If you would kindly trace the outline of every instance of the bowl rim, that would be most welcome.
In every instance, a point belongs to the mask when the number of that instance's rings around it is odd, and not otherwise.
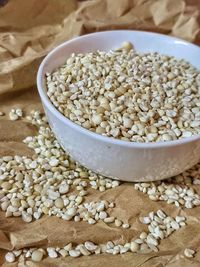
[[[161,148],[166,147],[177,146],[190,143],[191,142],[196,141],[200,139],[200,134],[197,134],[190,137],[186,137],[181,139],[168,141],[163,141],[142,143],[117,139],[116,138],[104,136],[91,131],[75,123],[66,117],[54,107],[47,95],[46,96],[45,90],[43,87],[43,71],[44,67],[48,62],[54,54],[55,54],[62,48],[81,39],[87,38],[91,36],[98,35],[102,35],[106,33],[110,33],[117,32],[117,33],[128,32],[131,34],[138,33],[146,35],[151,35],[175,41],[179,41],[178,42],[196,49],[197,47],[200,51],[200,47],[196,45],[181,39],[163,34],[146,31],[128,30],[112,30],[110,31],[104,31],[86,34],[87,35],[78,36],[58,45],[49,52],[42,61],[38,69],[37,76],[37,88],[41,99],[43,103],[57,118],[59,120],[66,124],[75,130],[79,131],[81,133],[89,136],[90,137],[106,143],[111,145],[115,145],[132,148],[139,148],[143,149],[148,148]]]

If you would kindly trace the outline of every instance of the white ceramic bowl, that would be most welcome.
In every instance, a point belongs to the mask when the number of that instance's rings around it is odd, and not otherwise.
[[[131,41],[138,52],[157,52],[168,55],[174,56],[179,59],[184,58],[200,70],[200,48],[194,45],[179,39],[159,34],[139,31],[107,31],[81,36],[63,43],[48,54],[40,65],[37,77],[37,86],[48,121],[56,137],[63,148],[70,154],[72,158],[79,162],[84,166],[96,172],[106,176],[126,181],[142,181],[159,180],[176,175],[191,167],[200,160],[200,137],[199,135],[179,140],[153,143],[136,143],[123,141],[102,136],[92,132],[77,125],[62,115],[51,103],[46,93],[45,78],[45,73],[50,72],[65,62],[71,53],[82,53],[100,50],[107,50],[119,47],[123,41]]]

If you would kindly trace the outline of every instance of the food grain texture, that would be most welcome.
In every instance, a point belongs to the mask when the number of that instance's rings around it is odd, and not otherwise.
[[[109,214],[115,206],[115,203],[104,200],[97,202],[92,201],[86,202],[84,198],[88,193],[88,188],[91,187],[99,191],[103,191],[120,185],[119,182],[96,174],[73,161],[62,149],[58,143],[49,127],[45,117],[39,111],[31,111],[31,114],[25,118],[38,127],[38,135],[25,138],[24,142],[35,151],[35,156],[32,158],[17,155],[13,156],[5,156],[0,159],[0,205],[6,217],[21,217],[25,222],[30,223],[33,219],[38,220],[44,214],[51,216],[57,216],[65,220],[72,220],[75,222],[84,221],[92,225],[100,221],[102,221],[112,227],[120,227],[125,230],[133,226],[128,223]],[[35,262],[39,262],[46,256],[53,258],[71,256],[71,257],[88,256],[94,254],[108,253],[114,255],[129,252],[135,253],[139,251],[146,253],[153,251],[157,253],[160,241],[186,225],[186,218],[182,216],[171,217],[161,210],[156,211],[158,212],[151,211],[147,216],[139,217],[139,221],[146,226],[146,230],[141,232],[138,237],[134,237],[130,240],[122,244],[109,241],[105,244],[95,244],[89,240],[81,244],[67,244],[63,247],[32,248],[9,251],[5,255],[5,260],[9,263],[28,258]],[[186,208],[191,208],[200,205],[200,197],[190,185],[200,183],[199,176],[199,164],[182,174],[169,179],[165,182],[145,183],[135,183],[135,189],[147,194],[152,201],[167,201],[168,204],[174,203],[176,207],[183,206]],[[10,113],[17,114],[19,120],[23,115],[23,111],[19,109],[12,109]],[[194,257],[195,252],[189,249],[185,249],[184,254],[187,257]],[[74,189],[78,192],[69,195],[70,188]],[[9,119],[13,120],[12,115]],[[173,178],[174,185],[171,180]]]
[[[195,251],[193,249],[187,248],[184,250],[184,255],[188,258],[193,258],[195,254]]]
[[[89,192],[90,187],[101,192],[120,185],[119,182],[96,174],[73,161],[62,149],[55,138],[44,116],[39,111],[31,111],[31,114],[25,118],[38,127],[38,134],[35,136],[29,136],[25,138],[24,143],[34,150],[35,154],[32,158],[17,155],[13,156],[3,156],[0,160],[0,207],[5,212],[5,217],[20,217],[27,223],[40,219],[43,214],[51,216],[57,216],[64,220],[72,220],[75,222],[84,221],[91,225],[98,223],[100,221],[109,225],[109,227],[121,227],[125,232],[128,228],[132,228],[131,224],[127,223],[126,218],[118,218],[111,215],[113,210],[116,206],[115,202],[110,202],[105,199],[98,201],[86,201],[85,197]],[[186,217],[182,216],[171,217],[162,210],[152,211],[147,215],[139,218],[140,223],[145,225],[140,234],[125,242],[109,241],[105,244],[96,244],[88,240],[80,244],[69,243],[62,247],[52,247],[42,248],[36,247],[10,251],[5,254],[5,260],[8,262],[13,262],[31,258],[32,261],[38,262],[47,256],[51,258],[64,257],[68,256],[72,257],[87,256],[94,254],[106,253],[115,255],[130,252],[134,253],[139,252],[146,253],[159,250],[159,246],[160,240],[166,238],[174,232],[187,225]],[[169,204],[174,203],[176,207],[183,206],[186,208],[193,208],[200,204],[199,196],[190,185],[200,183],[199,176],[199,163],[191,169],[182,174],[172,178],[175,184],[169,179],[165,182],[135,184],[135,189],[149,195],[151,200],[167,201]],[[22,118],[23,114],[22,110],[16,112],[17,109],[12,109],[12,113],[18,114],[18,119]],[[184,253],[187,258],[195,255],[191,251],[187,249]]]
[[[83,54],[72,54],[62,66],[52,72],[46,74],[47,95],[53,104],[62,114],[73,122],[93,132],[106,136],[127,141],[138,142],[146,142],[169,141],[192,136],[200,133],[200,74],[198,70],[182,59],[178,60],[173,57],[156,53],[139,53],[132,49],[130,43],[125,42],[121,49],[112,50],[107,52],[99,51]]]
[[[47,256],[51,258],[64,257],[69,256],[75,258],[81,256],[88,256],[94,254],[100,254],[105,253],[114,255],[119,254],[124,254],[128,252],[137,253],[137,252],[148,253],[153,251],[158,253],[159,249],[158,246],[161,240],[166,238],[179,229],[186,225],[186,218],[182,216],[171,217],[161,210],[157,210],[156,212],[151,211],[147,216],[139,218],[141,223],[146,225],[146,231],[141,232],[138,238],[133,238],[128,242],[120,242],[121,244],[117,241],[109,241],[104,244],[96,244],[93,242],[88,240],[83,243],[77,244],[68,243],[62,247],[47,247],[46,249],[42,248],[34,248],[36,247],[20,250],[14,250],[11,252],[6,253],[5,258],[7,262],[13,262],[17,260],[19,261],[25,258],[31,258],[33,262],[38,262]],[[184,253],[186,257],[193,257],[195,252],[191,251],[193,250],[186,249]]]

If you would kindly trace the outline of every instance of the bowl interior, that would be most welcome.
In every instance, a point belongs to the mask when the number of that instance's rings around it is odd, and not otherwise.
[[[61,65],[65,63],[68,57],[73,53],[84,53],[99,50],[107,51],[115,48],[119,48],[123,41],[127,41],[131,42],[136,50],[140,52],[158,52],[162,54],[174,56],[178,59],[185,59],[198,69],[200,70],[200,48],[197,46],[185,41],[172,37],[160,34],[148,32],[120,30],[121,31],[113,31],[99,32],[78,37],[64,43],[53,49],[45,58],[40,65],[37,76],[37,87],[44,106],[46,106],[56,115],[58,119],[68,124],[82,132],[84,132],[92,136],[96,139],[101,139],[110,143],[116,143],[119,145],[133,147],[161,147],[178,145],[200,139],[199,135],[195,135],[191,137],[173,141],[160,142],[154,143],[144,143],[126,142],[122,140],[113,139],[91,132],[72,122],[62,115],[53,105],[50,101],[46,93],[46,89],[45,72],[51,72]]]
[[[124,41],[128,41],[133,44],[136,51],[141,52],[158,52],[166,55],[175,56],[178,60],[183,58],[189,62],[194,66],[200,70],[200,48],[192,44],[179,39],[159,34],[147,32],[135,31],[108,31],[106,32],[101,32],[90,34],[75,38],[71,40],[64,43],[56,48],[47,56],[43,62],[41,77],[43,79],[46,72],[52,72],[56,68],[64,63],[69,56],[73,53],[83,53],[90,52],[98,50],[102,50],[107,51],[111,49],[118,48]]]

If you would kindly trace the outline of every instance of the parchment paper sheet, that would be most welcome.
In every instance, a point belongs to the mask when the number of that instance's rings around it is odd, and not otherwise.
[[[118,187],[102,193],[95,190],[90,190],[87,200],[107,199],[116,203],[116,207],[111,214],[124,220],[132,225],[130,229],[119,229],[101,222],[91,226],[83,221],[77,223],[64,221],[56,217],[43,216],[40,220],[25,224],[20,218],[5,218],[4,212],[0,211],[0,265],[4,267],[9,266],[49,266],[98,267],[103,266],[116,267],[120,266],[129,267],[149,267],[153,266],[160,267],[200,267],[200,207],[189,210],[184,210],[162,202],[152,202],[143,194],[135,190],[133,184],[124,183]],[[0,155],[29,155],[33,153],[22,141],[26,136],[35,134],[37,130],[34,126],[22,120],[13,122],[8,119],[9,110],[14,107],[21,107],[27,114],[33,109],[42,109],[35,85],[36,74],[38,66],[44,56],[55,46],[75,36],[96,31],[116,29],[135,29],[159,32],[176,36],[200,44],[200,37],[199,33],[200,23],[199,19],[200,1],[196,0],[187,1],[177,0],[96,0],[85,1],[64,0],[5,0],[0,2],[0,109],[8,115],[0,118]],[[78,243],[90,240],[96,243],[104,243],[110,240],[129,241],[147,228],[138,221],[138,216],[147,214],[151,211],[161,208],[172,216],[179,214],[186,216],[188,225],[177,231],[168,238],[161,241],[159,253],[139,254],[128,253],[124,255],[94,255],[86,257],[74,258],[45,259],[40,263],[34,263],[30,261],[10,264],[4,262],[5,252],[13,248],[17,249],[32,246],[42,247],[51,246],[61,246],[69,242]],[[190,247],[198,251],[194,259],[188,259],[183,256],[183,251],[186,247]],[[200,186],[195,186],[196,191],[200,194]]]

